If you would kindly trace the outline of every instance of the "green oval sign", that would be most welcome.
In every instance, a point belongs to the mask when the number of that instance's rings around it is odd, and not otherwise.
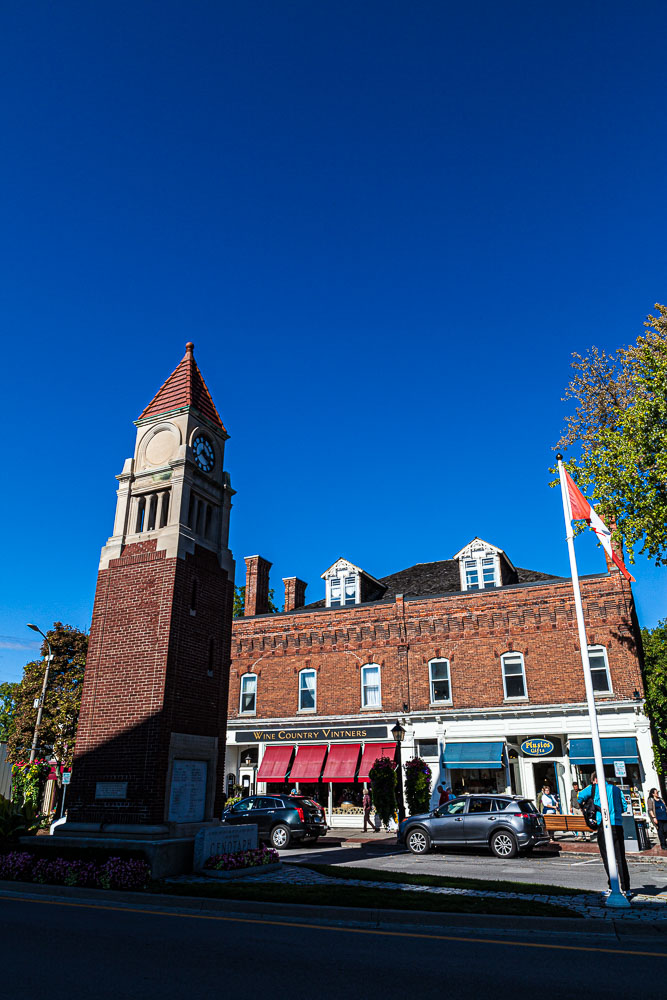
[[[534,738],[524,741],[521,745],[521,749],[524,754],[535,757],[548,756],[554,753],[555,746],[553,742],[547,739],[541,738]]]

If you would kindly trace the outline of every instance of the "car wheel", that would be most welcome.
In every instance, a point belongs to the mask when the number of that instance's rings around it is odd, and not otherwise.
[[[492,835],[490,843],[491,849],[495,856],[504,859],[514,857],[517,853],[518,848],[516,840],[511,832],[504,830],[500,830]]]
[[[422,854],[428,852],[430,845],[428,834],[421,828],[416,828],[408,833],[406,840],[406,845],[411,852],[417,854]]]
[[[289,846],[291,836],[289,828],[285,825],[279,823],[271,832],[270,837],[271,847],[278,849],[283,849]]]

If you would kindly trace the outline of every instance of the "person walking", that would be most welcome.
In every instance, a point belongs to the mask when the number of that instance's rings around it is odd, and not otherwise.
[[[628,892],[630,887],[629,873],[625,853],[624,835],[622,819],[622,814],[627,808],[627,804],[622,792],[617,786],[606,781],[606,788],[609,807],[609,817],[616,860],[620,887],[623,892]],[[591,776],[591,784],[585,788],[579,793],[578,798],[580,804],[593,797],[593,801],[597,807],[596,816],[598,824],[597,839],[598,845],[611,890],[607,852],[600,806],[600,795],[597,780],[597,776],[594,771]]]
[[[661,849],[667,849],[667,807],[658,788],[652,788],[649,793],[647,805],[650,820],[658,834]]]
[[[451,793],[451,789],[447,788],[442,784],[437,786],[437,790],[439,794],[439,798],[438,805],[443,805],[447,803],[450,799],[452,797]]]
[[[573,782],[572,789],[570,795],[570,811],[573,816],[584,816],[578,798],[580,787],[578,782]],[[588,840],[587,833],[582,834],[584,842]],[[578,839],[580,835],[579,831],[575,832],[575,837]]]
[[[375,833],[375,828],[371,821],[370,816],[372,808],[372,798],[369,789],[366,787],[363,794],[362,804],[364,823],[363,828],[363,832],[368,832],[368,826],[370,823],[371,830]]]

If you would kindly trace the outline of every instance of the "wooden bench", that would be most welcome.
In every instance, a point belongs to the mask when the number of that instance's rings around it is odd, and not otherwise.
[[[579,815],[555,814],[547,814],[542,817],[544,819],[546,828],[548,832],[577,832],[592,833],[583,816]]]

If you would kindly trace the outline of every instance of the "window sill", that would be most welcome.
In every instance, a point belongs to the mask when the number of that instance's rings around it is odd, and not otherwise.
[[[365,712],[379,712],[383,711],[382,705],[376,706],[362,706],[360,711]]]
[[[447,700],[449,701],[430,702],[429,705],[430,708],[436,709],[444,707],[453,707],[453,700]]]
[[[311,709],[298,709],[297,712],[298,715],[314,715],[318,713],[316,707]]]
[[[594,700],[601,699],[608,699],[614,697],[614,691],[607,691],[605,692],[594,692]]]
[[[245,711],[247,712],[239,712],[239,717],[248,718],[248,717],[253,718],[257,715],[256,711],[250,712]]]
[[[530,698],[526,695],[524,696],[508,697],[504,698],[504,703],[528,702]]]

